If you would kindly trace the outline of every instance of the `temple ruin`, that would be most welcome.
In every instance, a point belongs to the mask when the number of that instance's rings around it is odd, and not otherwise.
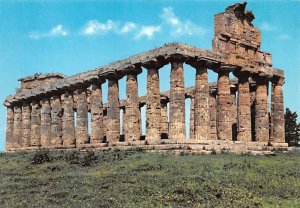
[[[44,74],[38,74],[20,79],[21,87],[14,95],[8,96],[4,103],[7,108],[6,151],[36,150],[41,149],[76,149],[80,150],[95,149],[124,149],[135,148],[158,151],[177,150],[197,152],[210,151],[248,152],[253,151],[269,151],[288,148],[285,139],[283,93],[284,71],[273,67],[271,54],[260,50],[261,42],[261,33],[252,23],[254,16],[252,11],[245,10],[246,3],[238,3],[226,8],[224,12],[214,15],[214,35],[211,51],[198,48],[180,43],[171,43],[155,49],[141,53],[96,69],[68,77],[58,73]],[[159,70],[169,63],[171,67],[170,78],[170,92],[160,92]],[[190,65],[196,71],[195,86],[190,88],[184,88],[184,64]],[[147,92],[145,96],[138,96],[138,84],[137,77],[143,70],[147,70]],[[187,98],[191,98],[190,115],[190,135],[186,137],[185,102]],[[118,80],[126,75],[126,100],[120,100]],[[146,106],[146,135],[141,135],[141,111],[142,106]],[[102,84],[108,81],[108,103],[102,103]],[[208,70],[211,70],[219,76],[215,83],[208,83]],[[230,80],[231,72],[235,78]],[[121,120],[120,111],[124,112]]]

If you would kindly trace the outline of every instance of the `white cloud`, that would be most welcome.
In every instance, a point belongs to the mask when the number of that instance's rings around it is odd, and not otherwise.
[[[39,39],[47,37],[57,37],[61,36],[63,37],[68,35],[70,33],[63,27],[64,26],[60,24],[56,26],[49,31],[47,32],[32,32],[29,34],[29,38],[34,39]]]
[[[58,25],[52,29],[49,34],[51,36],[64,36],[68,35],[68,32],[64,29],[62,25]]]
[[[160,31],[161,29],[161,27],[159,26],[142,26],[142,27],[138,32],[136,35],[136,38],[139,39],[143,37],[144,36],[148,38],[149,39],[151,39],[154,35],[156,33]]]
[[[182,36],[186,35],[190,36],[195,35],[200,35],[202,36],[206,34],[207,33],[207,29],[198,25],[189,20],[184,21],[180,20],[175,14],[174,15],[173,8],[169,7],[165,8],[163,8],[161,16],[162,20],[168,25],[171,26],[172,30],[170,31],[171,35],[176,36]]]
[[[121,28],[119,32],[122,33],[128,33],[134,30],[135,28],[136,30],[137,25],[135,23],[131,22],[127,22],[127,24],[126,22],[122,28]]]
[[[289,40],[290,39],[290,35],[286,34],[282,34],[278,36],[277,39],[282,40]]]
[[[263,22],[260,26],[259,28],[263,31],[269,31],[267,32],[272,31],[276,30],[276,27],[267,22]]]
[[[190,20],[182,20],[178,17],[175,14],[172,7],[162,8],[162,12],[160,15],[162,21],[156,25],[144,25],[141,23],[139,24],[135,22],[124,22],[109,20],[102,22],[96,20],[91,20],[87,21],[85,25],[79,30],[79,35],[90,36],[110,34],[113,33],[119,35],[125,35],[129,33],[134,33],[135,39],[139,39],[144,37],[148,39],[152,38],[159,32],[163,30],[170,34],[172,36],[188,36],[197,35],[202,36],[207,33],[207,29],[196,24]],[[47,32],[33,32],[29,34],[29,37],[33,39],[38,39],[48,37],[52,37],[59,36],[64,37],[69,35],[69,33],[63,26],[62,24],[57,25]]]
[[[82,30],[82,34],[85,35],[89,36],[93,35],[104,34],[115,29],[116,29],[116,23],[114,21],[110,20],[109,19],[106,23],[102,23],[96,20],[90,20]]]
[[[163,8],[163,12],[161,16],[168,24],[176,26],[177,25],[181,24],[180,20],[176,17],[173,11],[173,8],[169,7],[165,8]]]

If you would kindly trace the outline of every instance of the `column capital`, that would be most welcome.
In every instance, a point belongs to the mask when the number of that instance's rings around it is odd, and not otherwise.
[[[87,90],[87,88],[83,87],[79,87],[81,88],[77,88],[74,92],[74,94],[78,95],[79,94],[83,92],[86,92]],[[53,97],[55,97],[54,95]],[[52,97],[51,98],[52,100]]]
[[[177,68],[181,67],[182,68],[183,67],[183,63],[185,63],[181,60],[174,60],[176,59],[170,61],[171,67],[172,68]]]
[[[40,102],[34,99],[33,101],[32,99],[30,103],[31,105],[32,106],[37,104],[40,105]]]
[[[92,86],[93,85],[100,85],[106,82],[106,79],[104,77],[100,77],[97,79],[95,79],[90,82]]]
[[[117,80],[121,79],[126,75],[122,73],[118,73],[115,71],[110,73],[109,73],[105,75],[105,78],[109,80]]]
[[[164,66],[165,65],[166,65],[165,61],[155,60],[150,60],[150,61],[142,63],[142,67],[146,68],[148,70],[153,69],[151,70],[155,69],[158,70]]]
[[[183,63],[185,61],[185,57],[182,55],[178,54],[174,54],[170,56],[169,60],[171,63],[174,62]]]
[[[75,91],[67,90],[63,92],[62,93],[62,97],[71,96],[75,93],[73,92]],[[46,99],[48,99],[47,97]]]
[[[30,106],[31,102],[27,100],[24,101],[23,100],[21,105],[24,107],[25,106]],[[42,98],[43,101],[45,98]]]
[[[221,63],[219,66],[213,69],[216,73],[220,73],[225,72],[227,73],[232,72],[238,69],[240,67],[230,64]]]
[[[271,80],[271,77],[270,77],[266,75],[259,74],[255,74],[251,76],[253,80],[257,83],[262,83],[267,82]]]
[[[283,85],[285,82],[285,78],[284,77],[274,76],[273,76],[272,80],[271,80],[273,84],[281,86],[283,86]]]
[[[124,72],[120,72],[123,73],[125,74],[123,75],[137,75],[141,73],[142,73],[142,69],[141,66],[134,65],[132,66],[131,66],[125,69]]]
[[[188,64],[197,70],[203,70],[207,69],[207,65],[208,65],[206,61],[204,60],[192,60],[188,62]]]
[[[251,76],[251,72],[250,72],[247,70],[243,70],[244,68],[240,69],[237,69],[233,71],[234,76],[240,79],[240,78],[244,78],[247,79]]]

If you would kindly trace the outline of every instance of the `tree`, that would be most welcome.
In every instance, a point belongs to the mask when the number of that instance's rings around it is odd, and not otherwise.
[[[290,146],[300,146],[300,123],[297,123],[297,118],[298,116],[296,112],[292,112],[289,108],[286,108],[285,117],[285,137],[286,141],[289,145]]]

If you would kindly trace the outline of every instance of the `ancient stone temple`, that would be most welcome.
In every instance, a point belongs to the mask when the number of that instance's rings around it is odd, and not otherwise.
[[[4,103],[7,108],[6,147],[7,151],[46,149],[76,149],[80,150],[91,149],[120,149],[139,148],[147,150],[176,150],[200,152],[205,151],[219,151],[240,152],[273,150],[287,148],[284,133],[284,115],[283,94],[284,72],[273,67],[271,54],[260,50],[261,42],[261,33],[252,23],[254,16],[252,12],[245,9],[247,3],[239,3],[226,8],[224,12],[214,15],[214,35],[211,51],[179,43],[171,43],[155,49],[141,53],[96,69],[69,77],[56,73],[37,75],[20,79],[21,87],[14,95],[8,96]],[[159,70],[166,65],[170,65],[170,90],[166,92],[160,92]],[[189,65],[195,69],[195,86],[190,88],[184,88],[184,65]],[[145,96],[138,96],[138,77],[143,71],[147,73],[147,92]],[[185,103],[186,98],[191,99],[190,114],[190,135],[186,136]],[[118,81],[126,75],[126,100],[119,100],[119,86]],[[142,106],[146,106],[146,134],[142,136],[141,117],[141,110]],[[102,85],[108,81],[107,103],[102,102]],[[208,83],[208,70],[212,70],[217,76],[217,81],[213,83]]]

